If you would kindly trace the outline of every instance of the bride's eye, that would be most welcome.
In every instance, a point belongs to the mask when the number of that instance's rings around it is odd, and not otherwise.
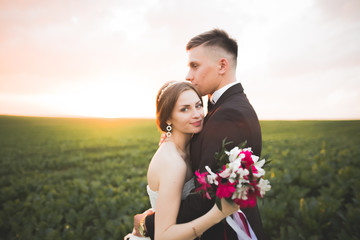
[[[188,109],[188,107],[184,107],[183,109],[182,107],[180,111],[182,112],[186,112]]]
[[[197,103],[196,108],[202,108],[203,106],[201,103],[199,104],[198,105]]]

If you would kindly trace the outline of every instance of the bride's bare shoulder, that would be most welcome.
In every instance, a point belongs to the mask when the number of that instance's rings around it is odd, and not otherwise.
[[[164,142],[158,149],[154,155],[152,159],[148,168],[147,177],[149,187],[155,191],[157,191],[159,187],[160,182],[160,178],[164,179],[165,178],[184,179],[185,177],[187,167],[185,161],[181,157],[176,148],[175,144],[171,142]]]
[[[177,150],[176,145],[172,142],[169,141],[167,142],[162,143],[153,157],[152,161],[154,161],[158,162],[162,164],[184,164],[184,161]]]

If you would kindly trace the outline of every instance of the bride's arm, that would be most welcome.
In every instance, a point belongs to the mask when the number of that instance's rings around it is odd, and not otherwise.
[[[236,206],[232,206],[224,201],[222,202],[223,206],[223,213],[214,205],[214,207],[204,215],[190,222],[181,224],[176,224],[176,220],[180,206],[182,190],[183,188],[186,170],[186,165],[182,159],[171,159],[171,162],[167,161],[163,164],[162,169],[156,205],[155,224],[155,239],[158,240],[167,239],[165,240],[174,239],[193,239],[199,236],[209,228],[220,221],[228,215],[234,212],[238,209]]]

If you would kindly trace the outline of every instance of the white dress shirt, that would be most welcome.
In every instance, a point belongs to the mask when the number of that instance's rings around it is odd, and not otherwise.
[[[238,82],[235,81],[235,82],[230,83],[219,89],[214,92],[211,97],[210,100],[213,103],[211,104],[215,104],[226,90],[227,90],[234,85],[238,83]]]

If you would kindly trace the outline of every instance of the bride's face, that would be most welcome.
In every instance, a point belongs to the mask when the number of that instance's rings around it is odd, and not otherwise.
[[[178,131],[184,133],[197,133],[201,131],[203,126],[203,122],[204,114],[203,108],[201,100],[196,93],[192,90],[188,90],[181,93],[176,103],[171,116],[171,123],[174,131]]]

